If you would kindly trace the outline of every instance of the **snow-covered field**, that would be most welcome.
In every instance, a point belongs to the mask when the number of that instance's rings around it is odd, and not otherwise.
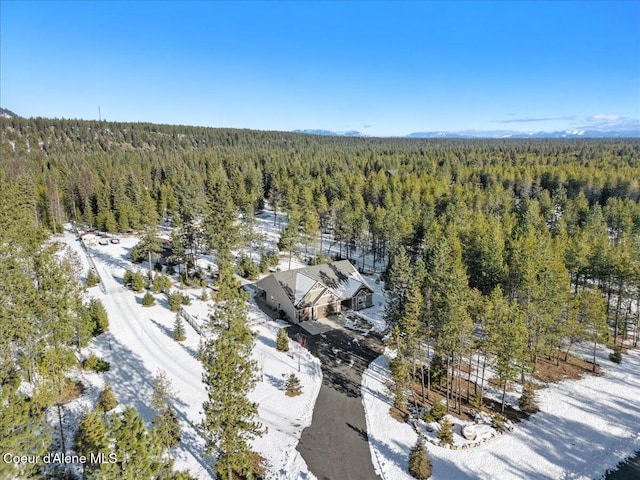
[[[200,341],[198,334],[186,323],[187,340],[178,344],[172,338],[175,313],[170,312],[164,294],[156,295],[156,306],[142,307],[142,296],[124,288],[122,281],[125,268],[138,268],[130,263],[128,252],[138,241],[134,238],[121,238],[121,244],[88,247],[103,282],[104,293],[97,287],[89,289],[89,295],[100,299],[109,313],[110,330],[96,339],[85,353],[93,352],[111,363],[111,370],[102,374],[80,374],[86,389],[84,396],[65,406],[65,428],[72,430],[83,410],[89,409],[106,381],[113,387],[121,406],[133,405],[146,421],[150,422],[155,415],[150,406],[153,375],[165,371],[178,398],[175,405],[182,426],[182,443],[173,453],[176,469],[188,469],[201,479],[212,478],[211,459],[207,457],[197,426],[202,419],[201,407],[206,398],[201,365],[195,357]],[[313,478],[295,447],[303,429],[311,423],[314,403],[320,388],[322,377],[319,361],[304,349],[292,342],[289,354],[275,351],[275,339],[279,325],[269,319],[252,302],[249,317],[250,323],[258,335],[253,355],[260,368],[260,379],[250,398],[259,403],[259,419],[269,431],[253,443],[255,449],[266,459],[270,478],[287,480]],[[201,292],[199,288],[182,291],[191,297],[193,304],[185,309],[201,320],[206,318],[207,305],[199,300]],[[284,395],[284,376],[294,372],[301,379],[303,395],[291,398]],[[80,256],[85,273],[90,266],[79,242],[70,233],[59,239]]]
[[[541,410],[527,421],[518,424],[513,432],[499,436],[475,448],[455,451],[426,443],[433,467],[432,480],[469,479],[583,479],[600,478],[608,471],[640,448],[640,350],[630,350],[620,365],[610,362],[607,357],[608,352],[602,348],[597,362],[602,366],[603,377],[587,376],[580,380],[560,382],[537,392]],[[384,355],[373,362],[363,376],[362,389],[370,448],[374,467],[384,480],[412,479],[407,472],[408,456],[418,437],[411,426],[397,422],[388,415],[392,400],[385,388],[385,382],[389,379],[388,358]]]

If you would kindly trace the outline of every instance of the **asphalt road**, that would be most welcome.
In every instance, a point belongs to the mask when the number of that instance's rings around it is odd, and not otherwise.
[[[617,470],[617,471],[607,474],[605,478],[607,480],[635,480],[640,479],[640,451],[635,456],[630,459]]]
[[[297,449],[305,460],[310,471],[320,480],[369,480],[378,479],[372,465],[366,430],[366,424],[360,389],[362,374],[370,362],[382,353],[382,344],[379,339],[371,337],[363,337],[357,333],[340,329],[335,329],[324,334],[312,336],[306,335],[307,348],[322,361],[323,382],[316,402],[311,426],[303,430]],[[289,329],[292,335],[306,332]]]

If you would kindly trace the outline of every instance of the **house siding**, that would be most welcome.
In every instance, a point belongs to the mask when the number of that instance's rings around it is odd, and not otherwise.
[[[265,300],[268,306],[275,310],[283,310],[290,320],[296,320],[296,310],[290,300],[276,279],[272,276],[268,276],[258,282],[258,284],[265,292]]]

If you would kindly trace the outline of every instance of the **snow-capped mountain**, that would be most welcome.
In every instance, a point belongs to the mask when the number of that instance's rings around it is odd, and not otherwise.
[[[0,108],[0,118],[16,118],[19,116],[13,112],[9,110],[4,108]]]
[[[470,130],[455,132],[438,131],[428,132],[415,132],[406,136],[410,138],[619,138],[640,137],[640,129],[624,130],[613,130],[607,131],[574,129],[576,130],[568,130],[549,132],[524,132],[505,130],[486,131],[474,130]]]
[[[293,130],[292,133],[298,133],[314,135],[331,136],[337,136],[358,137],[362,137],[367,136],[357,131],[340,131],[336,132],[327,130],[317,129],[305,129],[303,130]]]

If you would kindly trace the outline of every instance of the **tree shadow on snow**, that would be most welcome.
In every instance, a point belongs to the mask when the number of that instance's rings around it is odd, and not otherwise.
[[[149,320],[165,335],[173,340],[173,330],[153,319]],[[195,359],[197,359],[197,351],[191,347],[181,342],[176,342],[182,348],[191,356]]]

